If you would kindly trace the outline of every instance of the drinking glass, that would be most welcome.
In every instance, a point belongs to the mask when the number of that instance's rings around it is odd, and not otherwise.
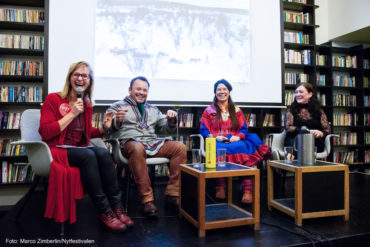
[[[216,150],[216,157],[217,163],[219,167],[223,167],[226,166],[226,154],[227,150],[224,148],[220,148]]]
[[[202,163],[202,161],[201,150],[199,149],[192,149],[192,164],[198,164]]]

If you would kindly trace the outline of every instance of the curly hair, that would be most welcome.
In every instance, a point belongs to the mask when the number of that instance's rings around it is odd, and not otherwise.
[[[307,103],[309,113],[310,113],[312,117],[319,119],[320,119],[321,115],[321,106],[320,102],[319,102],[315,91],[311,83],[300,83],[296,85],[295,90],[302,85],[309,93],[312,92],[312,96],[309,100],[308,105]],[[299,104],[296,100],[296,98],[294,98],[294,102],[291,104],[290,109],[292,113],[294,116],[298,115],[299,112],[302,107],[302,104]]]

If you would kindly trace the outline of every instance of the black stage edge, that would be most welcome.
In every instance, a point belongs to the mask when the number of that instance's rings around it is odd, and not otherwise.
[[[124,233],[116,234],[105,231],[100,225],[94,208],[88,196],[78,202],[77,207],[77,223],[72,225],[66,224],[64,237],[60,237],[60,225],[55,223],[51,220],[43,218],[45,199],[45,191],[38,191],[32,196],[23,213],[20,224],[16,224],[12,220],[17,207],[5,214],[1,214],[0,225],[0,246],[105,246],[109,247],[120,246],[143,246],[147,247],[156,246],[166,247],[175,246],[210,246],[214,247],[223,246],[287,246],[370,246],[370,175],[358,173],[350,173],[350,217],[348,222],[344,222],[341,216],[303,220],[303,227],[297,227],[294,223],[294,219],[275,210],[271,212],[267,210],[266,197],[266,176],[263,177],[261,187],[261,229],[256,231],[250,226],[236,227],[224,229],[208,230],[204,239],[198,238],[198,230],[184,218],[179,218],[176,210],[165,207],[164,202],[165,185],[158,185],[155,189],[155,196],[159,212],[159,218],[150,220],[143,218],[138,198],[135,196],[136,192],[135,186],[131,187],[129,210],[129,215],[135,220],[135,226]],[[221,203],[213,198],[214,190],[208,189],[208,185],[206,191],[210,191],[207,197],[207,203]],[[239,195],[236,187],[234,194],[234,200],[239,200]],[[37,240],[46,243],[37,245]],[[91,244],[81,244],[87,240]]]

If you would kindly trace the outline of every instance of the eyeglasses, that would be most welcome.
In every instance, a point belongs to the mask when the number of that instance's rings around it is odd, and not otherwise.
[[[73,73],[72,76],[76,78],[79,78],[81,75],[82,79],[87,80],[88,79],[90,75],[88,74]]]

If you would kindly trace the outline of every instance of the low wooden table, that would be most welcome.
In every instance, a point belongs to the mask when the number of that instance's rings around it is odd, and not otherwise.
[[[231,163],[227,163],[225,167],[221,167],[217,166],[216,169],[205,169],[204,164],[194,165],[180,165],[180,202],[179,213],[192,223],[198,230],[199,237],[205,237],[205,230],[245,225],[250,224],[254,224],[254,229],[258,230],[260,227],[260,197],[260,171],[255,168],[251,168]],[[238,177],[241,176],[251,176],[253,181],[253,202],[251,212],[237,206],[232,203],[232,177]],[[210,204],[206,204],[206,179],[211,178],[219,178],[222,177],[227,177],[227,199],[226,203]]]
[[[268,161],[267,166],[268,188],[268,206],[269,210],[274,208],[287,214],[295,218],[295,223],[301,227],[303,219],[343,215],[346,222],[349,218],[349,174],[347,165],[322,161],[316,161],[316,165],[307,166],[298,164],[297,161]],[[277,168],[294,173],[294,198],[282,198],[278,199],[274,198],[274,192],[273,169]]]

